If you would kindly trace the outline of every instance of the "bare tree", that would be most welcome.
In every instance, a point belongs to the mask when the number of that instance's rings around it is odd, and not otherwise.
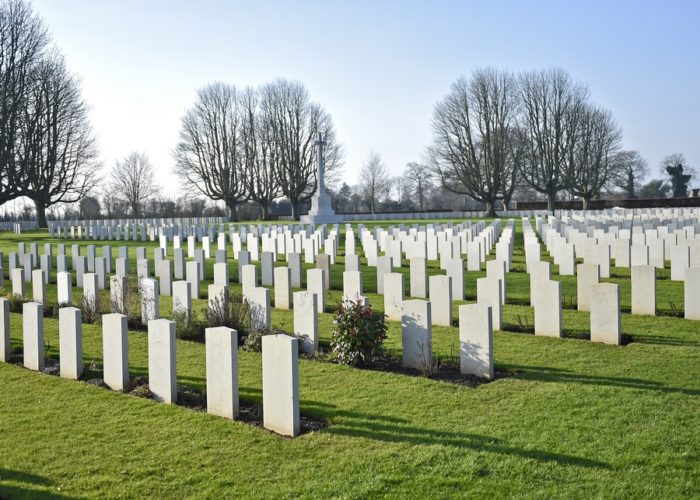
[[[141,217],[143,207],[148,198],[154,195],[158,190],[155,180],[155,174],[154,169],[149,159],[145,153],[132,152],[122,160],[116,161],[111,173],[111,188],[122,199],[126,202],[134,218]]]
[[[374,214],[378,204],[388,195],[390,188],[390,181],[384,164],[379,154],[374,152],[370,152],[360,172],[359,183],[361,191],[371,213]]]
[[[242,159],[245,173],[244,178],[248,198],[261,208],[263,221],[269,218],[269,209],[273,201],[282,194],[279,184],[276,180],[276,174],[278,170],[279,154],[274,142],[270,115],[261,109],[258,94],[254,89],[248,88],[241,93],[242,120],[241,137]]]
[[[275,175],[281,191],[290,200],[293,218],[298,219],[301,204],[309,200],[316,189],[316,141],[319,131],[323,136],[325,143],[323,150],[325,167],[324,178],[331,188],[342,163],[342,149],[337,141],[331,118],[319,105],[311,102],[308,92],[301,83],[280,79],[264,86],[261,90],[261,104],[269,124],[271,133],[271,140],[276,150]]]
[[[659,166],[662,173],[668,175],[670,178],[673,197],[686,197],[688,194],[688,186],[691,180],[696,178],[696,170],[688,164],[685,156],[681,153],[675,153],[664,158]]]
[[[178,175],[197,191],[214,200],[223,201],[227,208],[229,218],[235,221],[237,205],[247,200],[244,163],[240,144],[242,132],[242,121],[237,90],[234,86],[218,82],[207,85],[198,91],[194,107],[186,112],[182,119],[180,139],[173,154],[176,162],[175,171]]]
[[[612,161],[613,178],[612,181],[613,185],[624,190],[628,198],[636,198],[638,192],[641,187],[641,183],[648,174],[649,170],[648,162],[640,155],[639,151],[633,150],[624,150],[617,153],[613,156]]]
[[[495,215],[495,207],[498,200],[503,198],[503,194],[510,178],[514,163],[510,157],[509,139],[513,128],[517,125],[518,102],[515,78],[510,73],[488,68],[475,71],[470,79],[460,78],[452,86],[449,94],[436,105],[433,115],[433,142],[427,153],[442,185],[450,191],[466,195],[487,205],[487,215]]]
[[[420,211],[425,211],[425,206],[426,196],[433,185],[433,174],[428,165],[415,162],[411,162],[407,164],[404,176],[410,183],[413,187]]]
[[[523,134],[524,157],[521,169],[522,177],[533,189],[547,197],[549,211],[554,209],[557,194],[567,187],[567,173],[574,165],[576,140],[579,120],[588,96],[588,90],[582,85],[574,82],[565,70],[557,68],[528,72],[520,76],[519,91],[523,109],[523,121],[521,130]]]
[[[16,150],[23,111],[28,107],[28,101],[36,67],[42,59],[50,41],[45,26],[39,17],[34,14],[30,5],[20,0],[11,0],[0,3],[0,205],[19,196],[24,182],[23,172],[17,164]]]
[[[591,200],[600,194],[601,190],[611,181],[614,171],[613,157],[618,150],[621,138],[621,131],[608,110],[587,105],[581,114],[578,129],[578,137],[575,143],[575,159],[573,163],[574,167],[569,172],[568,184],[570,193],[581,198],[583,202],[583,210],[587,209]]]
[[[58,203],[71,203],[79,201],[97,183],[97,153],[94,136],[88,120],[88,108],[82,99],[78,81],[69,74],[60,55],[55,54],[45,58],[32,74],[32,85],[29,90],[28,105],[23,111],[20,126],[17,156],[19,165],[25,178],[21,194],[34,201],[39,227],[46,227],[46,209]]]

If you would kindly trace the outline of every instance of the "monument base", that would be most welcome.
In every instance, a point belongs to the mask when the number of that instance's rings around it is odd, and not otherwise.
[[[342,222],[343,219],[342,216],[338,215],[333,212],[319,213],[310,213],[300,217],[300,222],[306,224],[333,224]]]

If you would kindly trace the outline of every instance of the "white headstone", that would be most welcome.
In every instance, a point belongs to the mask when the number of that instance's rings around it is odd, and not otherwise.
[[[656,313],[656,267],[648,265],[631,266],[631,313],[637,315],[650,315],[654,316]]]
[[[432,361],[432,335],[431,302],[419,299],[403,301],[402,306],[402,366],[422,370],[427,370],[431,367]]]
[[[263,374],[262,378],[263,392],[263,419],[264,427],[282,435],[297,436],[300,432],[299,386],[298,367],[298,339],[282,334],[276,335],[266,335],[262,337],[262,360]]]
[[[231,419],[238,417],[239,413],[238,364],[238,338],[237,331],[226,327],[216,327],[205,329],[207,388],[207,411],[212,414]]]
[[[79,379],[83,371],[82,348],[82,314],[80,309],[73,307],[64,307],[59,309],[59,336],[60,358],[60,377],[76,380]]]
[[[22,312],[23,330],[24,366],[30,370],[41,371],[44,369],[44,332],[43,309],[42,304],[34,302],[28,302],[23,304],[23,314]]]
[[[619,285],[610,283],[599,283],[591,286],[590,317],[590,323],[591,341],[617,345],[621,343],[620,295],[619,290]]]
[[[692,320],[700,320],[700,267],[691,267],[686,270],[684,284],[684,318]]]
[[[156,400],[168,403],[174,403],[177,399],[176,356],[176,322],[165,319],[155,319],[148,322],[148,359],[149,389]]]
[[[431,309],[432,325],[451,326],[452,310],[452,294],[451,281],[450,277],[443,275],[434,275],[429,277],[429,293],[431,305]]]
[[[502,281],[496,277],[477,278],[477,303],[483,305],[490,307],[491,311],[492,328],[496,330],[501,330],[501,295]]]
[[[402,303],[404,299],[404,275],[401,273],[388,273],[384,275],[384,312],[390,321],[391,320],[400,321],[402,316]]]
[[[493,348],[493,331],[491,319],[491,306],[480,304],[468,304],[459,306],[460,370],[462,374],[474,375],[481,378],[493,379],[494,375]]]
[[[274,284],[275,308],[282,309],[289,309],[292,301],[292,294],[290,282],[291,280],[291,272],[289,267],[276,267],[274,270]]]
[[[319,341],[318,334],[318,299],[315,293],[308,291],[301,291],[293,293],[294,321],[294,335],[300,340],[299,347],[302,352],[310,353],[318,350],[318,345]]]
[[[128,360],[128,346],[127,319],[125,315],[113,313],[102,316],[103,332],[103,375],[104,383],[113,390],[123,391],[128,387],[129,383]]]
[[[562,312],[561,295],[561,283],[557,281],[546,280],[538,282],[536,292],[538,296],[534,309],[535,321],[535,335],[561,337],[562,328],[561,321]]]
[[[578,311],[590,311],[591,286],[599,283],[600,275],[599,266],[596,264],[584,264],[586,263],[577,265],[577,307]]]

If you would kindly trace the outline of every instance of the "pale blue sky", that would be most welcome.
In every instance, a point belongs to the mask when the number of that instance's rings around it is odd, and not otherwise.
[[[182,112],[192,104],[197,87],[218,79],[241,86],[261,84],[277,77],[301,80],[314,98],[330,112],[346,152],[346,180],[352,184],[369,150],[380,152],[392,174],[400,173],[407,162],[419,160],[431,137],[431,111],[457,77],[483,65],[518,71],[555,65],[567,69],[573,77],[588,84],[595,102],[611,109],[623,129],[625,148],[638,149],[649,162],[655,174],[661,158],[676,151],[684,153],[692,166],[700,167],[700,1],[550,1],[313,2],[309,1],[266,2],[134,0],[33,0],[34,9],[45,19],[70,68],[81,76],[106,167],[132,150],[146,150],[161,174],[160,179],[169,195],[175,192],[177,184],[170,174],[173,162],[170,153],[176,142]]]

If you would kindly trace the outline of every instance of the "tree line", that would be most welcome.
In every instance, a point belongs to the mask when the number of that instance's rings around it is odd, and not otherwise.
[[[427,152],[428,161],[441,184],[452,192],[465,194],[485,204],[489,214],[494,215],[498,201],[507,207],[517,189],[528,188],[545,197],[550,210],[554,209],[557,198],[563,191],[581,199],[585,210],[591,200],[612,187],[622,188],[630,198],[636,197],[640,182],[648,172],[647,162],[635,151],[626,151],[621,148],[622,132],[610,111],[592,102],[588,88],[575,80],[563,69],[554,68],[524,72],[518,75],[504,70],[487,68],[475,70],[469,78],[462,77],[452,84],[450,91],[435,107],[432,120],[433,140]],[[687,196],[689,182],[694,174],[681,155],[672,155],[662,161],[662,169],[670,178],[674,196]]]
[[[191,199],[202,196],[225,207],[225,214],[234,221],[242,209],[248,217],[252,205],[264,220],[287,205],[296,220],[316,189],[316,138],[320,132],[324,139],[325,177],[336,208],[341,211],[420,210],[448,208],[444,205],[471,207],[472,202],[484,204],[491,215],[519,197],[545,197],[551,210],[562,193],[583,199],[584,209],[591,200],[614,189],[622,189],[628,197],[687,196],[688,184],[696,174],[680,153],[664,159],[660,168],[666,179],[653,179],[642,187],[642,180],[649,174],[649,166],[637,151],[621,149],[622,133],[611,112],[592,102],[588,88],[559,67],[519,73],[485,67],[455,81],[447,94],[435,105],[432,121],[433,136],[422,161],[408,163],[401,175],[391,177],[381,155],[371,151],[359,172],[358,186],[337,186],[343,166],[343,149],[335,131],[330,113],[312,99],[303,83],[280,79],[255,87],[240,88],[226,82],[213,82],[198,90],[193,104],[182,116],[178,141],[172,151],[174,170]],[[45,226],[47,210],[85,200],[78,213],[140,217],[172,212],[174,206],[211,211],[205,205],[161,197],[154,166],[144,152],[132,152],[115,162],[105,178],[100,178],[97,146],[78,78],[67,69],[62,55],[49,36],[45,24],[23,0],[4,0],[0,5],[0,204],[25,197],[33,202],[39,226]],[[95,197],[99,185],[102,200]]]
[[[88,120],[88,105],[82,100],[79,79],[68,71],[60,51],[54,46],[45,26],[29,5],[19,0],[11,0],[0,3],[0,205],[23,196],[34,202],[39,226],[46,226],[46,209],[56,204],[77,202],[94,187],[97,179],[93,174],[97,166],[97,152],[94,135]]]

